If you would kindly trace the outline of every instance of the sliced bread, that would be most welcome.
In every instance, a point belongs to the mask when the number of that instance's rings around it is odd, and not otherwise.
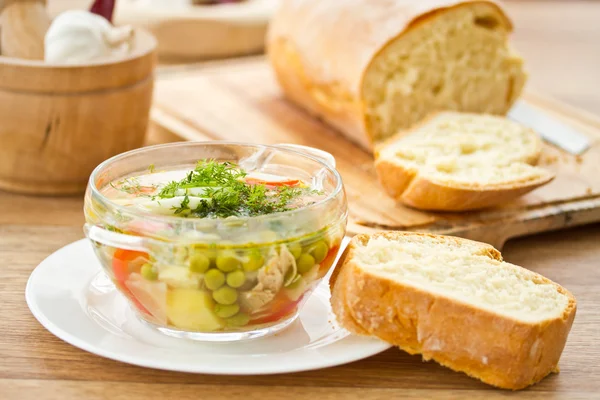
[[[512,27],[511,20],[497,1],[471,0],[288,0],[283,1],[271,21],[267,39],[268,54],[278,80],[287,98],[337,128],[348,137],[368,149],[402,129],[410,127],[433,111],[451,110],[504,115],[520,94],[527,79],[522,58],[513,51],[508,42]]]
[[[541,152],[541,139],[534,131],[502,117],[458,112],[441,112],[433,115],[407,131],[401,132],[380,145],[375,152],[375,165],[380,181],[390,196],[405,204],[418,209],[441,211],[461,211],[479,209],[505,203],[551,181],[555,177],[551,172],[535,166]]]
[[[558,363],[576,313],[576,301],[569,291],[544,277],[521,267],[503,261],[500,253],[490,245],[459,238],[412,233],[386,232],[376,234],[355,236],[345,251],[330,281],[332,294],[331,303],[338,322],[354,334],[374,336],[395,345],[411,354],[421,354],[425,360],[433,360],[456,371],[461,371],[488,384],[507,389],[520,389],[537,382],[552,372],[558,372]]]

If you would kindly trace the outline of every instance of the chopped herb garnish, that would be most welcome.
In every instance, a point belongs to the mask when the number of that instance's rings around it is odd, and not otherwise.
[[[248,175],[234,164],[226,162],[218,162],[214,160],[199,161],[194,170],[190,171],[182,180],[169,182],[152,198],[156,200],[171,198],[178,196],[185,196],[179,207],[173,207],[175,215],[203,218],[210,217],[224,218],[232,216],[254,216],[286,211],[294,209],[294,201],[299,199],[304,195],[315,194],[315,191],[308,188],[284,186],[268,186],[264,184],[250,184],[243,179]],[[194,202],[190,201],[194,197]]]
[[[179,208],[175,207],[174,213],[176,214],[180,214],[187,210],[189,210],[189,200],[190,202],[188,195],[185,195],[184,199],[181,203]]]
[[[149,186],[142,186],[136,178],[126,178],[119,181],[116,185],[111,182],[110,186],[117,190],[130,194],[136,195],[140,196],[151,197],[151,193],[156,190],[157,186],[153,185]]]
[[[149,168],[148,166],[148,170],[150,173],[154,173],[155,171],[155,166],[154,164],[150,164]]]
[[[126,178],[124,179],[123,179],[117,183],[118,187],[116,186],[111,182],[110,184],[114,189],[122,191],[131,194],[135,194],[139,192],[140,185],[138,181],[134,178]]]

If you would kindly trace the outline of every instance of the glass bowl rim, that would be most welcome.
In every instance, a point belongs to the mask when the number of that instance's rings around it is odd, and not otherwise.
[[[112,201],[101,193],[95,182],[98,174],[109,165],[121,161],[126,158],[133,155],[163,148],[185,147],[190,145],[199,144],[212,146],[223,145],[229,145],[262,149],[268,149],[279,152],[289,153],[310,160],[319,164],[334,176],[336,181],[335,188],[326,197],[306,206],[291,210],[255,216],[236,217],[235,221],[242,222],[267,220],[302,213],[324,205],[335,200],[343,189],[342,177],[338,171],[320,158],[304,152],[274,145],[259,144],[246,142],[213,140],[209,141],[183,141],[142,147],[118,154],[104,161],[94,168],[88,180],[88,186],[93,196],[97,196],[100,200],[109,204],[113,210],[159,222],[189,222],[208,221],[221,222],[232,221],[227,218],[191,218],[172,215],[160,215],[123,206]],[[347,213],[346,209],[339,218],[343,218]]]

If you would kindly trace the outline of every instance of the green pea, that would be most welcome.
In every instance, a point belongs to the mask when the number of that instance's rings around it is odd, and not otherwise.
[[[204,279],[206,287],[211,290],[215,290],[221,287],[225,282],[225,276],[222,272],[217,269],[209,269],[204,276]]]
[[[239,312],[240,308],[238,304],[224,305],[220,304],[216,304],[214,310],[215,314],[218,316],[222,318],[229,318],[233,316]]]
[[[227,285],[228,285],[233,288],[239,288],[245,283],[246,277],[243,271],[239,270],[236,271],[234,271],[227,274],[226,281]]]
[[[321,263],[326,257],[329,249],[327,245],[324,241],[320,241],[311,246],[311,250],[310,252],[311,254],[314,258],[316,263]]]
[[[194,250],[194,254],[200,254],[200,253],[204,255],[208,258],[210,263],[210,267],[216,267],[216,250],[213,246],[199,245],[195,245],[193,246]]]
[[[158,276],[157,272],[153,269],[152,265],[148,264],[144,264],[141,268],[141,274],[145,279],[152,280],[156,280]]]
[[[190,271],[200,273],[204,273],[208,270],[210,265],[210,261],[208,257],[201,253],[196,253],[191,256],[189,262]]]
[[[243,264],[243,268],[244,270],[249,272],[258,270],[264,263],[264,258],[257,249],[256,251],[252,251],[248,254],[247,259]]]
[[[298,259],[302,253],[302,249],[299,243],[293,243],[292,244],[288,244],[288,249],[295,259]]]
[[[309,271],[316,264],[315,259],[312,255],[305,253],[298,258],[297,263],[297,267],[298,273],[303,274]]]
[[[217,268],[224,272],[230,272],[240,268],[241,262],[230,253],[224,253],[216,257],[216,264]]]
[[[230,326],[234,326],[236,327],[243,326],[247,325],[250,319],[250,318],[247,314],[243,313],[239,313],[227,319],[226,318],[226,323]]]
[[[220,304],[225,305],[229,305],[234,304],[237,300],[238,296],[238,292],[234,289],[230,287],[225,286],[213,291],[212,296],[215,301]]]

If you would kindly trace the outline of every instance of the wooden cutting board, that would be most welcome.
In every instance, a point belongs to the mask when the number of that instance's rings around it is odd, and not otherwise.
[[[332,153],[335,157],[346,188],[350,208],[349,233],[371,232],[379,230],[406,230],[454,235],[487,242],[500,249],[508,238],[600,221],[600,121],[590,115],[535,94],[526,94],[522,100],[543,110],[554,118],[572,126],[589,137],[594,145],[582,156],[573,156],[547,144],[540,163],[557,174],[553,182],[503,207],[468,213],[442,213],[422,212],[397,204],[384,193],[377,180],[371,155],[343,137],[338,132],[312,117],[285,100],[268,65],[261,57],[193,67],[161,69],[156,85],[155,104],[152,115],[154,141],[175,140],[229,140],[269,144],[280,143],[294,143],[316,147]]]

